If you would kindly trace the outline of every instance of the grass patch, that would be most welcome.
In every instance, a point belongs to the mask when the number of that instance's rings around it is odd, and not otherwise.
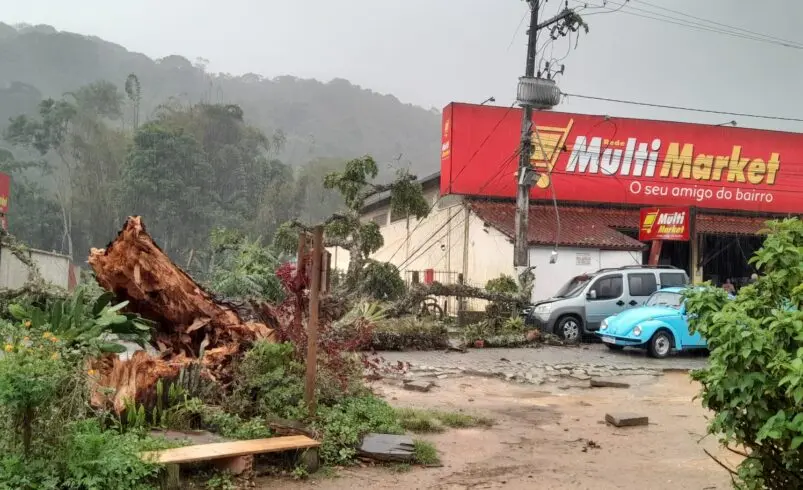
[[[423,465],[435,465],[440,464],[440,459],[437,450],[433,444],[429,442],[421,440],[414,440],[414,458],[416,463]]]
[[[494,422],[489,418],[470,415],[458,412],[446,412],[434,410],[423,410],[408,408],[401,408],[396,410],[400,425],[406,430],[417,433],[437,433],[445,431],[448,428],[490,427]]]

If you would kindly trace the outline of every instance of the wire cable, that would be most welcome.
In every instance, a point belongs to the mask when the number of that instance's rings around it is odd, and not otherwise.
[[[754,118],[772,120],[776,120],[794,122],[803,122],[803,118],[766,115],[715,110],[688,107],[673,105],[652,103],[628,100],[569,93],[564,92],[560,93],[565,97],[572,97],[593,100],[651,107],[678,110],[693,112]]]

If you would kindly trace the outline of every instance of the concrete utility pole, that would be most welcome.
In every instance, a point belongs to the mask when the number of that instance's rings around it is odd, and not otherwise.
[[[546,77],[535,77],[536,35],[539,30],[550,27],[550,38],[556,39],[570,32],[575,32],[582,27],[588,32],[588,27],[579,15],[567,7],[557,15],[539,24],[538,19],[538,0],[529,0],[531,11],[530,26],[528,32],[528,43],[525,75],[519,79],[517,99],[523,110],[521,134],[521,149],[519,157],[515,224],[514,265],[519,273],[528,266],[528,245],[527,241],[529,214],[529,202],[530,190],[535,174],[531,167],[532,143],[531,135],[533,127],[532,118],[533,109],[550,109],[560,102],[560,91],[552,78],[547,64]],[[542,146],[539,151],[546,152]],[[564,72],[562,66],[559,73]],[[542,157],[547,158],[545,152]]]
[[[531,135],[532,117],[532,107],[529,103],[523,106],[521,141],[521,151],[519,156],[518,177],[515,223],[514,267],[527,267],[529,263],[528,256],[528,242],[527,237],[528,229],[529,199],[531,182],[530,167],[530,159],[532,151]],[[531,10],[530,23],[528,31],[527,57],[524,77],[533,78],[535,73],[536,39],[538,27],[538,0],[529,0]]]

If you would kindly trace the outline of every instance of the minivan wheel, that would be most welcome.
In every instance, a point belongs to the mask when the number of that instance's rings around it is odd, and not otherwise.
[[[569,343],[575,343],[580,341],[582,334],[582,324],[576,317],[570,316],[566,316],[559,320],[556,330],[560,338]]]
[[[657,358],[664,358],[668,356],[672,349],[673,341],[671,334],[663,330],[655,333],[650,340],[648,346],[648,352],[650,356]]]

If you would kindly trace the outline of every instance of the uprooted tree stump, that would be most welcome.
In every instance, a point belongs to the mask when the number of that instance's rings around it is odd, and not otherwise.
[[[230,381],[231,374],[229,369],[232,359],[258,339],[274,339],[274,331],[264,323],[244,320],[233,306],[217,301],[169,258],[156,244],[145,229],[140,217],[134,216],[129,218],[115,240],[105,249],[92,249],[88,260],[100,285],[115,294],[118,299],[130,301],[127,309],[157,323],[152,343],[158,352],[158,356],[151,356],[143,352],[138,353],[129,360],[107,359],[98,361],[101,387],[113,389],[114,395],[105,398],[119,412],[123,410],[125,398],[140,400],[160,378],[176,376],[181,368],[194,360],[201,360],[205,376],[224,385]],[[97,395],[94,400],[100,403],[102,397]]]

